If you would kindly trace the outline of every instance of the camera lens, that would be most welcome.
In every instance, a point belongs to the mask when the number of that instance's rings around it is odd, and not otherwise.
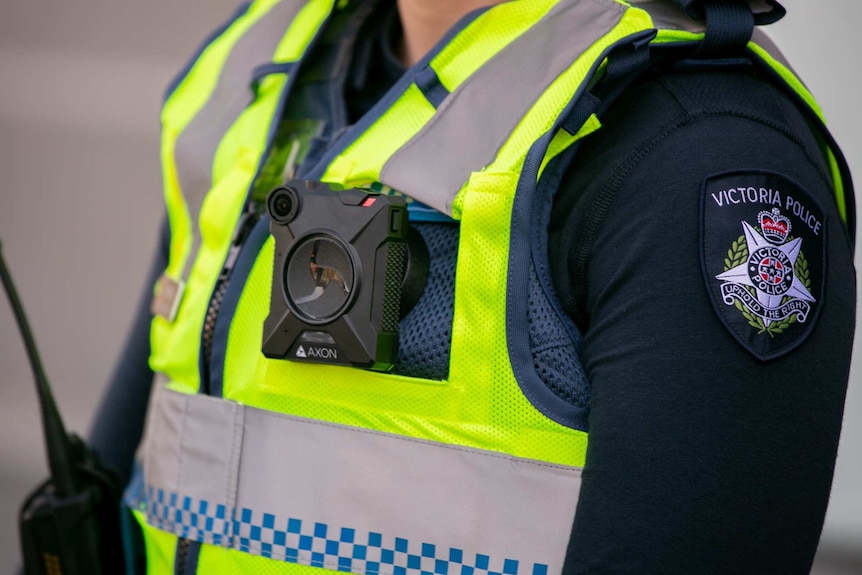
[[[284,195],[279,195],[276,199],[275,203],[274,208],[275,213],[280,217],[285,217],[290,211],[292,207],[292,203],[289,198]]]
[[[354,289],[354,267],[349,252],[342,242],[329,235],[319,234],[300,239],[291,251],[284,273],[284,279],[289,303],[294,310],[310,323],[325,323],[339,317],[346,307]]]
[[[298,206],[298,197],[294,189],[286,187],[274,189],[270,194],[267,202],[269,214],[272,220],[279,224],[283,224],[292,220],[296,214]]]

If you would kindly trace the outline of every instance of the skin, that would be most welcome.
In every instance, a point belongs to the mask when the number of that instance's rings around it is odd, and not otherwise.
[[[397,4],[403,29],[403,38],[397,50],[398,56],[405,65],[411,66],[420,60],[444,35],[458,20],[468,13],[478,8],[500,3],[506,0],[398,0]]]

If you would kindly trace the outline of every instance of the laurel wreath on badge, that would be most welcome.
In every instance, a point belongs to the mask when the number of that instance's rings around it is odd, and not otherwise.
[[[749,325],[758,330],[758,335],[766,333],[771,337],[782,333],[790,326],[798,321],[797,315],[793,314],[780,321],[772,322],[767,326],[761,317],[757,316],[744,306],[739,299],[734,301],[734,305],[746,319]],[[749,254],[747,243],[744,235],[740,235],[738,239],[734,241],[727,253],[727,257],[724,262],[724,272],[739,266],[748,260]],[[800,251],[794,267],[794,273],[807,289],[811,288],[810,272],[808,262],[803,252]],[[756,297],[755,289],[750,287],[743,288],[750,293],[752,297]],[[782,305],[794,299],[793,297],[785,296],[782,300]],[[790,236],[787,240],[792,240],[794,236]],[[758,232],[760,232],[760,228],[754,227]]]

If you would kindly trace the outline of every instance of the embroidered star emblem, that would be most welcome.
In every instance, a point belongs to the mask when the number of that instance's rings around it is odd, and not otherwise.
[[[754,288],[758,302],[768,309],[772,310],[777,309],[785,298],[797,299],[809,302],[816,301],[810,292],[794,273],[794,268],[801,249],[802,238],[798,238],[781,245],[772,244],[746,222],[742,222],[745,239],[750,257],[743,263],[716,276],[718,280]],[[772,322],[764,317],[764,324],[768,326]]]

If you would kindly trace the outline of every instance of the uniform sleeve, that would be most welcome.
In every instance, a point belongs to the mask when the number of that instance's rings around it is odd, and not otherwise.
[[[124,485],[130,478],[135,451],[142,436],[144,421],[153,375],[149,367],[150,343],[149,339],[152,316],[150,306],[154,284],[167,266],[169,249],[169,229],[166,219],[162,227],[160,240],[143,289],[126,342],[105,391],[91,427],[88,444],[97,452],[102,462],[119,473]]]
[[[569,169],[552,216],[551,259],[558,296],[584,333],[582,357],[592,391],[587,458],[566,564],[566,573],[808,573],[816,549],[829,496],[843,410],[855,318],[855,280],[850,243],[834,205],[830,184],[816,152],[817,143],[784,97],[747,75],[696,74],[641,84],[605,120],[604,128]],[[801,295],[806,281],[796,272],[795,291],[780,302],[801,301],[812,313],[792,331],[768,320],[765,332],[756,333],[758,297],[749,298],[751,322],[736,305],[727,309],[708,282],[740,262],[723,260],[743,250],[743,244],[704,236],[709,225],[731,238],[753,239],[739,257],[755,253],[760,244],[742,225],[744,220],[761,240],[770,224],[756,221],[762,208],[753,204],[722,219],[704,211],[705,186],[719,174],[767,174],[791,183],[824,209],[822,244],[807,234],[801,245],[811,268],[823,264],[822,290],[809,289],[810,300]],[[767,359],[756,357],[760,345],[777,352]],[[762,249],[781,244],[779,224],[774,236]],[[782,196],[780,212],[793,214]],[[740,269],[738,283],[745,284],[747,269]],[[702,246],[706,240],[719,246],[711,251]],[[704,261],[720,253],[723,261]],[[803,237],[801,228],[790,236]]]

